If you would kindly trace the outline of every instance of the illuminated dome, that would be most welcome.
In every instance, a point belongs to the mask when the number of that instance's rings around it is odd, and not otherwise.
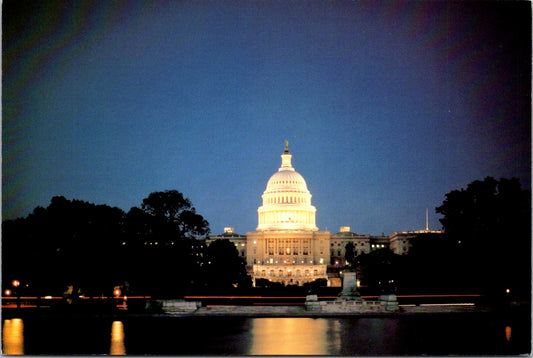
[[[317,231],[318,229],[315,224],[315,218],[316,208],[311,205],[311,196],[304,179],[292,166],[291,161],[292,156],[289,152],[288,147],[288,142],[286,142],[284,153],[281,156],[282,160],[282,164],[278,171],[269,179],[266,189],[262,195],[263,205],[258,208],[259,223],[257,229],[258,231],[269,230],[304,230]]]

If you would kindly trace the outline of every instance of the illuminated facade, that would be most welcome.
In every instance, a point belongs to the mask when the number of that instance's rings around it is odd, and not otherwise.
[[[258,225],[255,232],[247,232],[247,263],[252,266],[253,280],[264,279],[274,282],[280,282],[287,285],[293,284],[298,285],[318,279],[327,279],[327,265],[330,260],[328,246],[330,237],[330,233],[326,231],[319,231],[315,223],[316,208],[311,204],[311,194],[304,179],[292,166],[290,154],[287,141],[281,159],[281,166],[276,173],[271,176],[262,197],[262,204],[258,209]]]
[[[236,234],[233,228],[224,228],[224,234],[210,236],[207,240],[207,244],[218,239],[227,239],[235,245],[240,256],[246,259],[247,269],[255,284],[259,278],[288,285],[299,285],[319,279],[328,279],[328,286],[340,286],[341,282],[338,269],[345,265],[346,245],[350,241],[354,246],[354,255],[367,254],[375,250],[386,248],[390,249],[396,254],[407,254],[411,245],[410,239],[422,233],[438,234],[443,232],[428,230],[426,216],[426,230],[406,232],[396,232],[389,236],[362,235],[351,232],[348,226],[341,227],[338,233],[331,235],[329,231],[319,231],[315,223],[316,208],[311,204],[311,194],[304,179],[293,167],[291,162],[292,158],[286,141],[284,151],[281,157],[281,167],[270,177],[262,197],[262,204],[258,209],[258,225],[255,231],[242,235]]]
[[[282,163],[276,174],[272,175],[262,196],[263,205],[258,208],[258,224],[257,231],[284,230],[319,231],[315,224],[315,218],[316,208],[311,205],[311,196],[304,179],[292,166],[291,162],[292,156],[289,152],[288,147],[288,143],[286,143],[285,150],[281,156]]]
[[[389,236],[363,235],[354,233],[350,231],[350,227],[346,226],[340,228],[340,232],[331,235],[330,244],[330,266],[343,267],[346,263],[345,257],[346,253],[345,247],[350,242],[354,245],[354,256],[366,254],[379,249],[390,249],[394,254],[401,255],[407,255],[412,247],[413,239],[419,237],[424,234],[426,238],[436,238],[441,237],[443,231],[425,229],[425,230],[395,232]]]

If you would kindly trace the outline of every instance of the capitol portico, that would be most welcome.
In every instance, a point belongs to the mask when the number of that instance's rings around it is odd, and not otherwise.
[[[345,248],[348,241],[355,245],[354,255],[358,255],[382,248],[389,248],[397,254],[407,254],[410,246],[410,238],[420,233],[441,233],[428,230],[426,221],[426,230],[415,232],[404,232],[394,233],[390,237],[382,236],[359,235],[349,231],[351,227],[341,227],[340,232],[332,235],[327,231],[320,231],[315,223],[316,208],[311,203],[312,196],[302,175],[296,172],[292,164],[292,158],[286,140],[284,152],[281,156],[281,167],[269,179],[262,197],[262,204],[258,209],[258,225],[255,231],[242,235],[236,234],[232,227],[225,228],[223,234],[208,237],[207,244],[218,239],[227,239],[235,244],[240,256],[246,260],[246,265],[255,285],[259,278],[288,285],[299,285],[319,279],[326,279],[329,286],[340,286],[340,279],[333,269],[328,275],[328,267],[342,267],[345,263]]]

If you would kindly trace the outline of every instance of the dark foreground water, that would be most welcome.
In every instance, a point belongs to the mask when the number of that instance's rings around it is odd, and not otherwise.
[[[95,354],[164,355],[348,355],[511,355],[530,352],[531,330],[529,317],[521,316],[510,318],[494,315],[452,316],[381,318],[246,318],[224,317],[150,317],[98,318],[34,317],[3,319],[3,354],[53,355]]]

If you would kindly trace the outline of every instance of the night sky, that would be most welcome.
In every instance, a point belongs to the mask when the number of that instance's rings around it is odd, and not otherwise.
[[[221,233],[224,226],[233,226],[239,234],[255,230],[261,197],[269,177],[279,169],[285,139],[289,140],[293,166],[305,178],[317,211],[317,227],[335,232],[345,225],[361,235],[424,229],[426,207],[430,213],[430,229],[442,228],[434,211],[450,190],[464,188],[475,179],[519,177],[524,188],[531,188],[530,46],[531,42],[530,2],[505,2],[243,1],[3,1],[2,208],[3,220],[27,215],[37,206],[47,206],[54,195],[118,207],[127,211],[152,192],[170,189],[180,190],[209,222],[213,234]]]

